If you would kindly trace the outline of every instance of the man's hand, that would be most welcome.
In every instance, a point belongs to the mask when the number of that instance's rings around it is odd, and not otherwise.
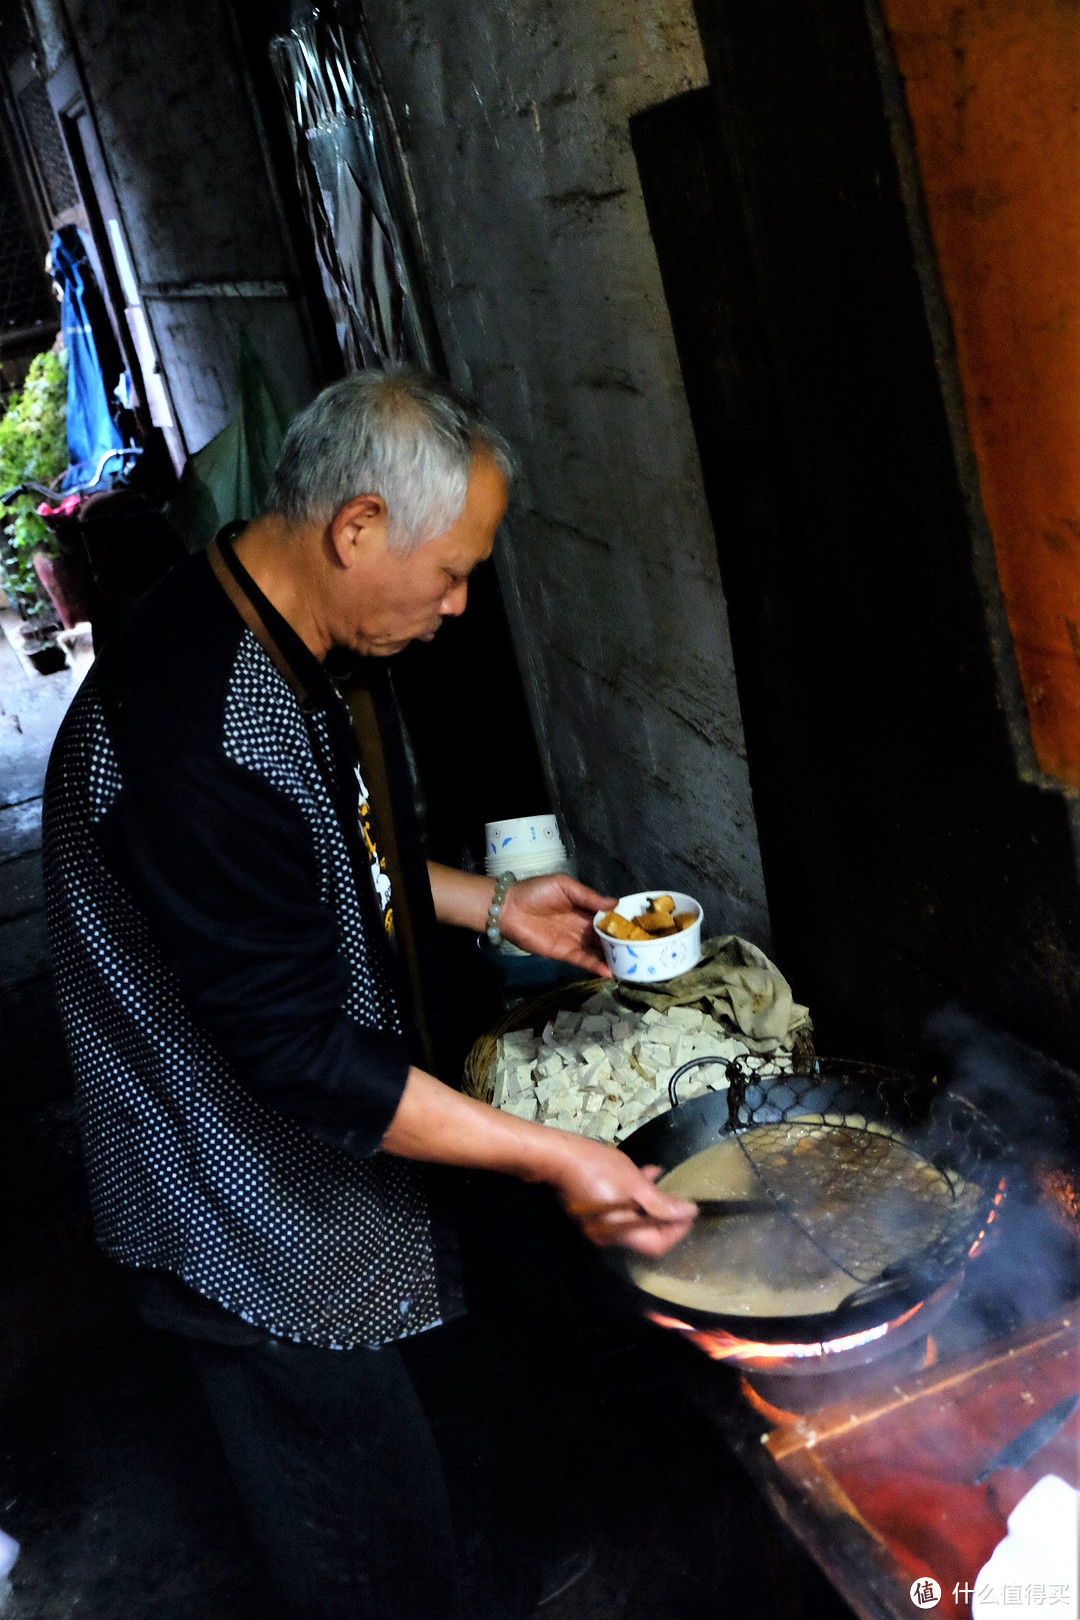
[[[586,1236],[598,1246],[622,1246],[652,1257],[662,1254],[686,1236],[698,1212],[695,1204],[660,1192],[653,1184],[662,1171],[656,1165],[641,1169],[621,1150],[568,1133],[557,1133],[568,1145],[563,1173],[551,1179],[565,1210],[578,1222]]]
[[[620,1245],[650,1256],[660,1255],[686,1235],[697,1213],[695,1205],[660,1192],[653,1184],[657,1169],[642,1170],[619,1149],[538,1123],[526,1122],[455,1091],[415,1067],[410,1073],[398,1108],[382,1143],[383,1150],[408,1158],[503,1172],[528,1182],[549,1184],[589,1238],[600,1246]]]
[[[616,903],[613,899],[602,896],[565,874],[554,874],[523,880],[511,885],[502,906],[500,928],[504,937],[524,950],[570,963],[600,977],[611,977],[593,928],[595,912],[610,909]]]
[[[500,921],[501,932],[511,942],[530,952],[562,960],[602,977],[611,977],[593,928],[593,917],[597,911],[610,909],[616,902],[595,892],[565,874],[531,878],[511,884],[503,903]],[[436,914],[441,922],[483,931],[494,888],[494,879],[428,862],[428,868]]]

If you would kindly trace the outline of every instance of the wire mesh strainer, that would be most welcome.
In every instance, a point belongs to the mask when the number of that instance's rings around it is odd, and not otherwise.
[[[798,1232],[821,1257],[860,1285],[850,1301],[868,1305],[916,1283],[942,1276],[961,1263],[1001,1195],[996,1186],[1006,1145],[1000,1134],[964,1098],[937,1093],[936,1086],[850,1060],[819,1059],[808,1073],[778,1072],[774,1057],[750,1055],[725,1063],[728,1080],[726,1133],[736,1139],[756,1182],[794,1233]],[[672,1122],[683,1113],[677,1094],[678,1080],[700,1065],[725,1060],[701,1057],[681,1066],[671,1078]],[[783,1269],[785,1252],[792,1248],[774,1222],[769,1240],[769,1270]],[[677,1127],[686,1143],[681,1155],[707,1144],[705,1135]]]
[[[882,1130],[846,1120],[834,1123],[796,1118],[736,1132],[738,1144],[770,1198],[832,1263],[859,1283],[869,1283],[936,1243],[954,1218],[958,1187],[951,1178],[917,1151]]]

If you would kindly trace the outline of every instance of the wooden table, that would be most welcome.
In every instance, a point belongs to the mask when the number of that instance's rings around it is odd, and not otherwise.
[[[866,1394],[769,1425],[743,1383],[726,1407],[724,1433],[771,1503],[862,1620],[909,1620],[918,1612],[909,1596],[912,1581],[929,1573],[944,1591],[938,1614],[970,1616],[970,1589],[995,1545],[1006,1535],[1008,1513],[1039,1478],[1052,1471],[1080,1488],[1080,1410],[1023,1469],[998,1471],[979,1487],[971,1482],[990,1457],[1044,1412],[1080,1388],[1080,1300],[1050,1319]]]

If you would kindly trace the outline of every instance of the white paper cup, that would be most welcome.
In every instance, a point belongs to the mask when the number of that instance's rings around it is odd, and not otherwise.
[[[659,888],[623,897],[613,909],[619,914],[630,919],[646,910],[649,900],[667,892],[674,899],[676,912],[694,911],[696,921],[675,935],[648,941],[617,940],[599,928],[599,922],[606,912],[598,911],[594,917],[594,930],[601,944],[605,960],[616,978],[636,983],[660,982],[677,977],[697,965],[701,954],[702,907],[694,898],[682,893]]]
[[[485,860],[506,858],[508,866],[512,856],[539,855],[548,850],[558,851],[563,847],[557,817],[550,814],[487,823],[485,827]]]
[[[486,875],[497,877],[509,871],[518,879],[558,872],[572,872],[575,864],[561,844],[555,848],[536,856],[510,856],[499,862],[493,858],[485,862]]]

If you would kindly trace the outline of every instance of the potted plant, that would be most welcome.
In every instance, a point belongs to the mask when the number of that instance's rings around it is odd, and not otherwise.
[[[49,485],[68,468],[68,450],[66,428],[67,378],[64,354],[49,351],[33,358],[23,388],[13,393],[0,423],[0,493],[28,481]],[[77,572],[62,558],[56,539],[37,511],[41,497],[29,493],[16,496],[0,513],[0,573],[6,592],[25,619],[41,616],[43,589],[66,628],[85,617],[85,588]]]

